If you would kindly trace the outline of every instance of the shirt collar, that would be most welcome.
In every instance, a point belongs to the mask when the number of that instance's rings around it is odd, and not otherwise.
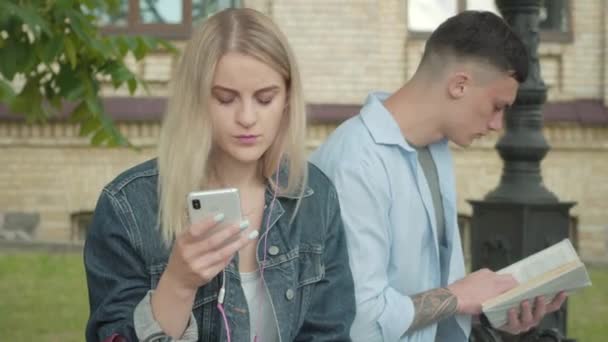
[[[403,135],[399,126],[393,116],[384,105],[383,103],[391,94],[384,92],[374,92],[369,94],[361,111],[361,117],[372,137],[377,144],[394,145],[399,146],[408,152],[416,152],[415,148],[409,144]],[[444,138],[437,142],[429,145],[429,149],[433,149],[434,145],[443,146],[447,146],[448,141]]]
[[[375,92],[369,94],[361,111],[361,116],[364,123],[374,140],[377,144],[396,145],[401,147],[410,153],[415,151],[406,141],[397,123],[392,115],[384,105],[383,102],[388,98],[390,94],[385,92]]]

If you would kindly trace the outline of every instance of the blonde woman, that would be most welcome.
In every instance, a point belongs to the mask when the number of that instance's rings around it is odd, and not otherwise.
[[[337,196],[333,185],[320,171],[305,161],[305,111],[300,78],[295,59],[285,37],[267,17],[251,9],[229,9],[207,19],[187,45],[172,82],[172,91],[160,138],[158,159],[146,162],[124,172],[102,190],[87,238],[84,253],[91,311],[86,331],[87,341],[145,340],[150,341],[290,341],[297,340],[336,341],[347,340],[354,313],[354,292]],[[224,222],[222,213],[191,225],[186,214],[186,196],[190,191],[224,188],[239,189],[243,222]]]

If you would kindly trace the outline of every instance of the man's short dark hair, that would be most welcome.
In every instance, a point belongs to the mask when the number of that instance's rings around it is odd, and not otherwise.
[[[513,72],[513,77],[520,83],[527,79],[529,57],[526,47],[518,36],[504,20],[494,13],[486,11],[465,11],[446,20],[433,32],[427,41],[422,60],[423,65],[433,54],[440,59],[444,56],[454,56],[462,58],[478,59],[486,62],[504,72]]]

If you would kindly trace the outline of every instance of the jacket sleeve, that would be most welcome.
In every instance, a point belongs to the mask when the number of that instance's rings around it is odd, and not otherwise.
[[[350,328],[355,315],[355,307],[354,286],[349,263],[346,239],[344,232],[336,190],[331,186],[326,204],[327,212],[327,219],[326,236],[323,256],[325,268],[325,277],[315,284],[310,308],[307,312],[302,326],[294,341],[350,341]]]
[[[141,302],[136,306],[134,314],[134,326],[137,336],[140,341],[173,341],[163,331],[158,322],[154,318],[150,301],[153,290],[150,290]],[[186,329],[181,338],[176,341],[180,342],[198,341],[198,327],[193,314],[192,313]]]
[[[89,296],[90,314],[86,329],[86,341],[111,341],[122,338],[128,341],[171,341],[170,337],[163,333],[160,327],[153,317],[150,302],[150,281],[145,268],[145,264],[135,247],[134,241],[141,241],[129,227],[134,227],[133,216],[129,206],[104,189],[98,201],[92,221],[88,231],[84,249],[84,260]],[[192,316],[183,338],[196,341],[197,337],[196,322]]]

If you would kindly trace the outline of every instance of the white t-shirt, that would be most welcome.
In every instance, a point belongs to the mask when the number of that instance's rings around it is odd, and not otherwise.
[[[259,271],[245,273],[240,273],[241,283],[249,310],[249,314],[251,337],[251,341],[253,342],[257,332],[257,342],[277,342],[279,341],[277,324],[270,300],[264,284],[261,283]]]

